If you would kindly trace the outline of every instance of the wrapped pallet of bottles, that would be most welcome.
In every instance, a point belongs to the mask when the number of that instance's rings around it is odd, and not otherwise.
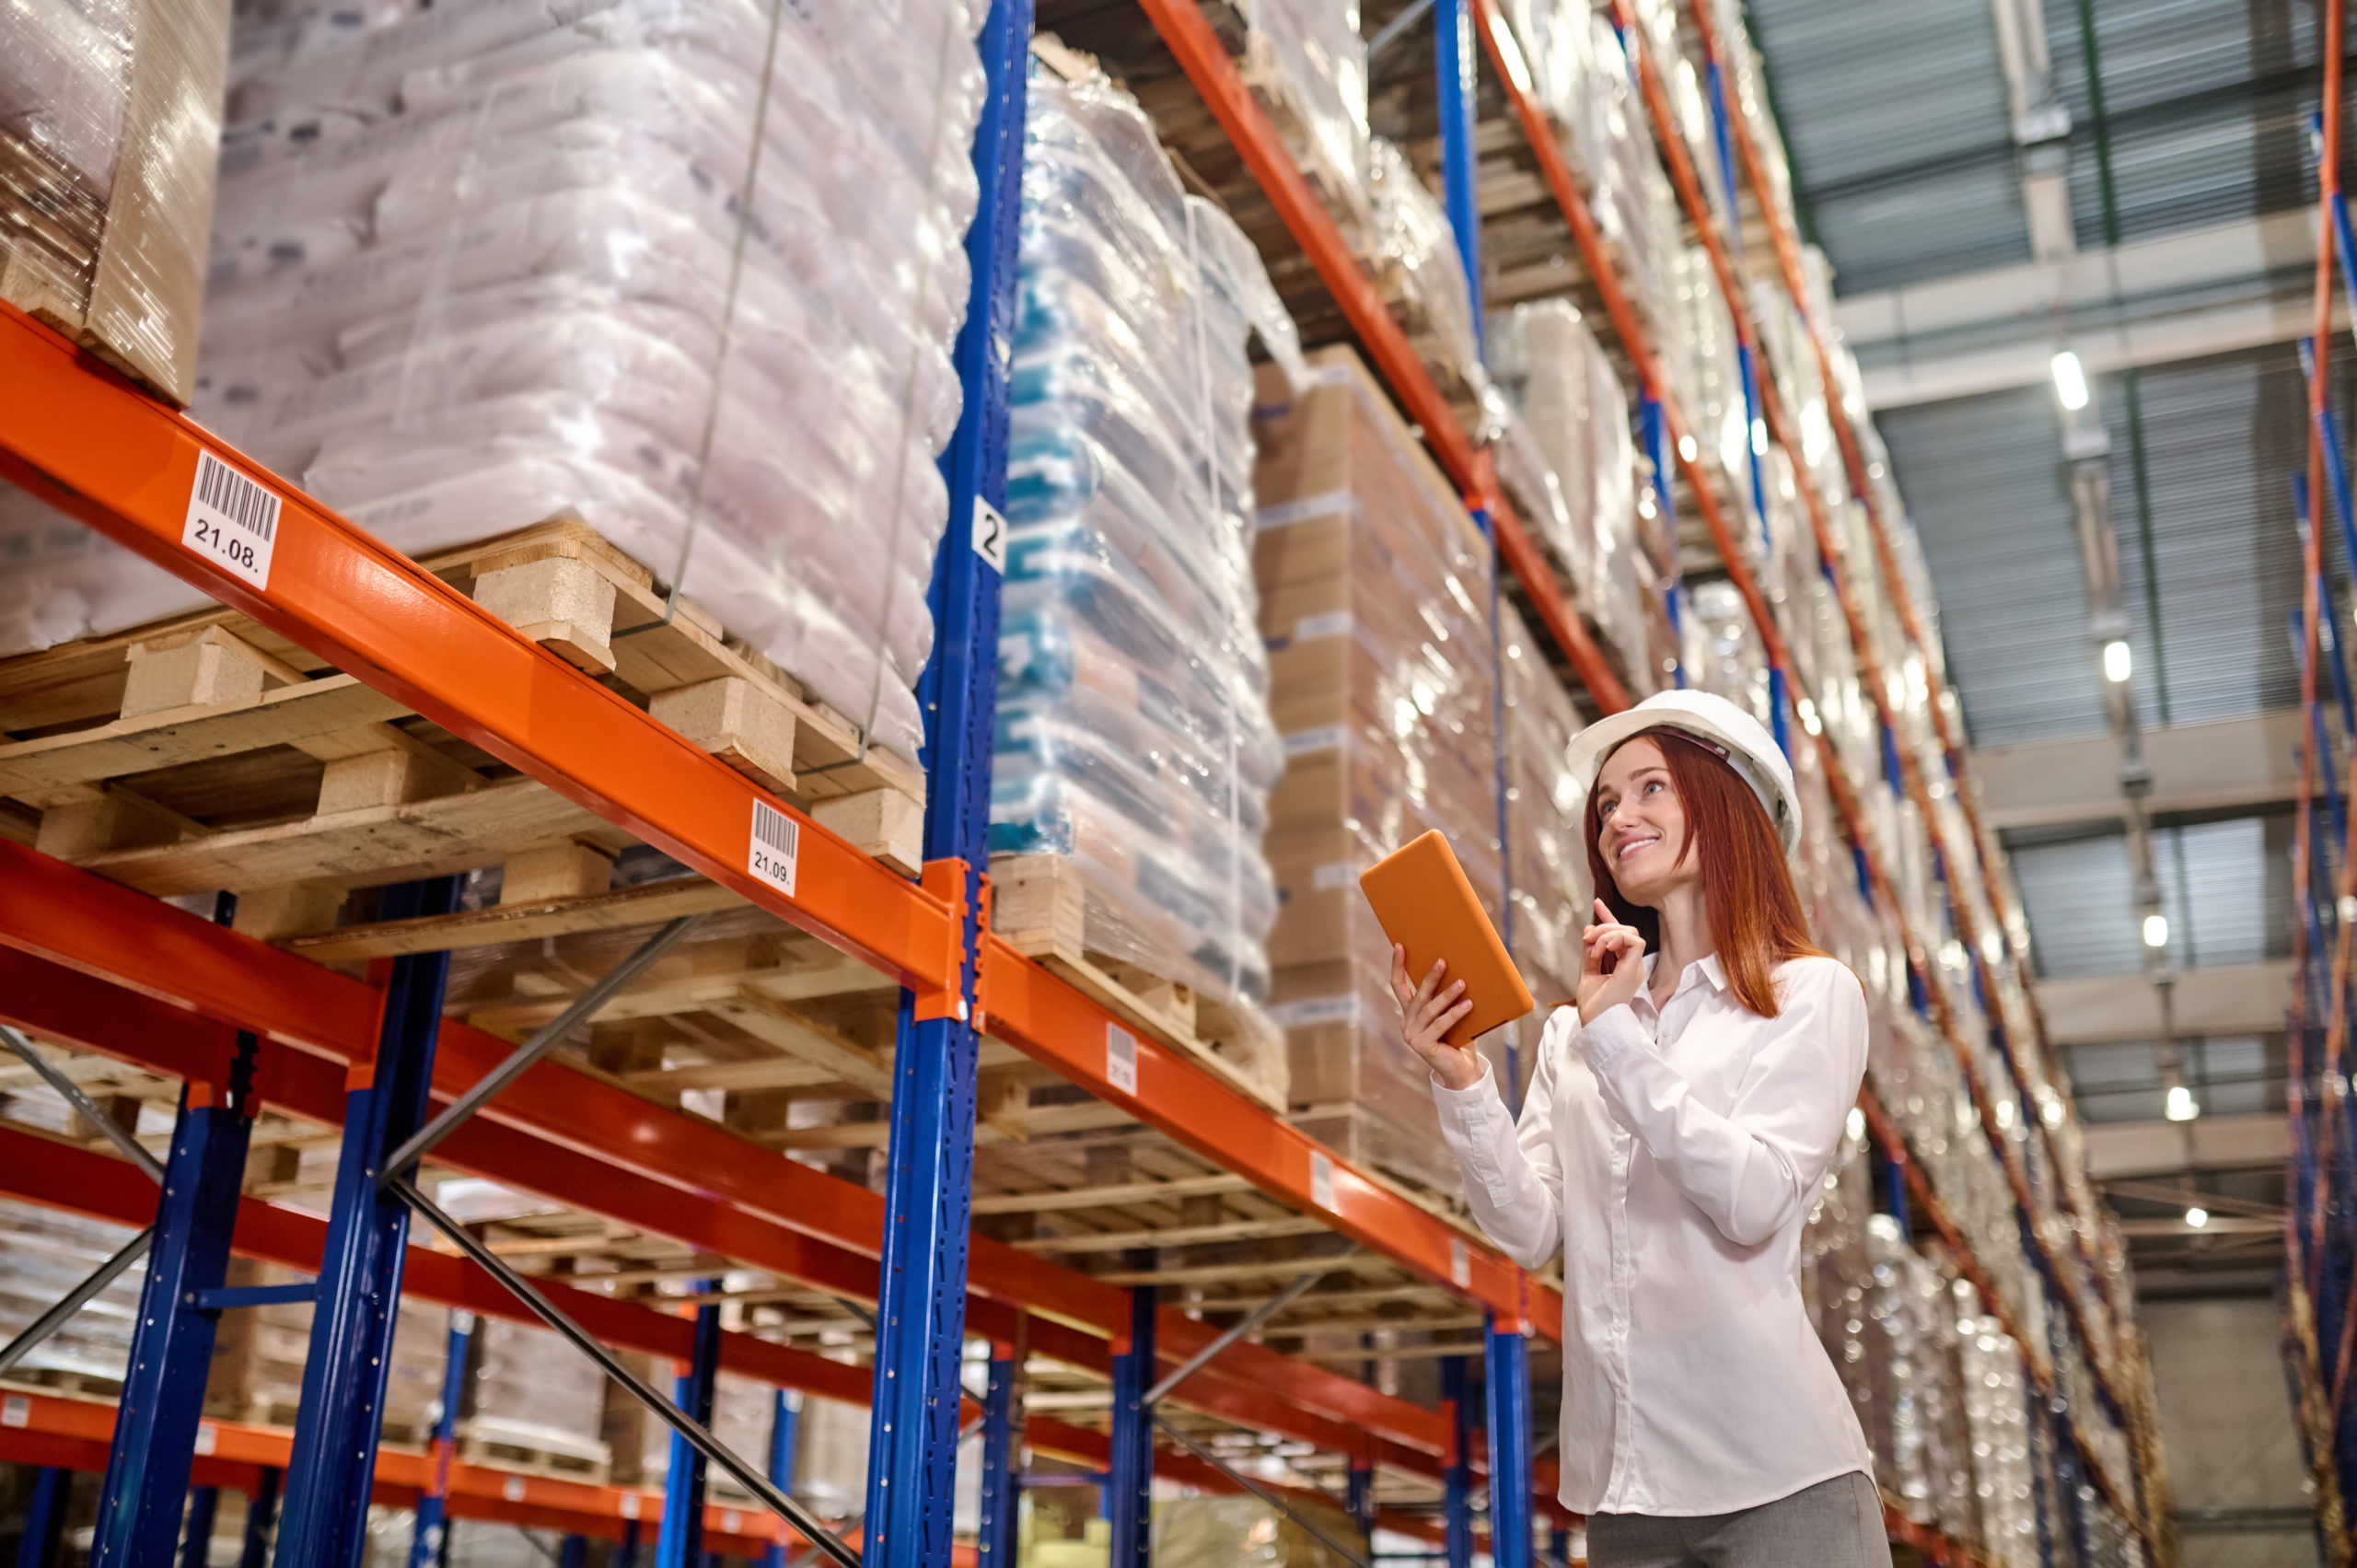
[[[1039,69],[1028,109],[1021,308],[1015,345],[992,839],[993,854],[1066,857],[1086,887],[1087,951],[1178,983],[1224,1006],[1237,1029],[1266,1034],[1277,1080],[1260,1085],[1282,1098],[1282,1061],[1259,1006],[1270,994],[1266,940],[1278,903],[1261,843],[1284,755],[1269,716],[1267,659],[1257,628],[1251,560],[1253,333],[1298,367],[1299,352],[1255,253],[1226,217],[1183,190],[1136,101],[1098,76],[1064,79]]]
[[[948,0],[879,8],[853,0],[790,6],[640,0],[553,8],[527,0],[354,9],[341,26],[260,23],[237,40],[192,412],[199,420],[389,543],[415,555],[563,517],[584,522],[895,754],[913,758],[922,732],[911,688],[932,644],[924,587],[947,510],[936,459],[957,419],[959,389],[948,354],[969,294],[961,240],[977,200],[970,150],[985,86],[973,36],[981,8]],[[118,629],[205,602],[175,578],[18,499],[0,515],[0,653]]]

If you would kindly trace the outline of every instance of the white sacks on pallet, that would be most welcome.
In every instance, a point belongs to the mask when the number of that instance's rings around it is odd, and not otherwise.
[[[931,647],[925,586],[947,509],[936,461],[959,410],[950,351],[969,292],[962,240],[977,199],[970,147],[985,90],[968,0],[910,0],[892,15],[857,0],[771,8],[749,0],[479,0],[319,45],[299,30],[274,64],[244,52],[227,133],[196,416],[390,543],[415,554],[572,514],[596,528],[891,749],[913,756],[922,730],[911,688]],[[129,566],[82,591],[83,626],[52,610],[35,632],[20,610],[0,650],[127,624],[125,604],[153,612]]]

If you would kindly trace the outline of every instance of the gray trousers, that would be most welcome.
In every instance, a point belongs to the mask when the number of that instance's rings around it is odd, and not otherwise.
[[[1880,1497],[1869,1476],[1852,1471],[1762,1505],[1726,1514],[1685,1517],[1599,1513],[1587,1525],[1587,1560],[1592,1568],[1889,1568],[1891,1561]]]

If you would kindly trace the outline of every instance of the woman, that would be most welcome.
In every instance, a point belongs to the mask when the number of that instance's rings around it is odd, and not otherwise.
[[[1487,1235],[1527,1268],[1563,1249],[1566,1260],[1561,1501],[1588,1516],[1588,1560],[1598,1568],[1884,1568],[1890,1562],[1869,1449],[1839,1376],[1805,1316],[1798,1284],[1798,1241],[1856,1098],[1866,1056],[1865,999],[1853,974],[1813,947],[1785,857],[1798,837],[1799,809],[1789,765],[1761,726],[1725,699],[1681,691],[1655,697],[1582,733],[1568,761],[1590,788],[1585,827],[1597,898],[1576,1000],[1550,1017],[1518,1127],[1479,1053],[1442,1040],[1469,1006],[1440,964],[1413,982],[1396,947],[1391,978],[1407,1044],[1431,1067],[1445,1136],[1461,1163],[1470,1206]]]

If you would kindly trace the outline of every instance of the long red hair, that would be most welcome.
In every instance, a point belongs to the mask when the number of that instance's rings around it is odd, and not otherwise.
[[[1678,865],[1701,854],[1705,909],[1712,938],[1731,988],[1747,1008],[1762,1016],[1775,1017],[1781,1010],[1771,980],[1774,964],[1796,957],[1823,956],[1813,941],[1778,833],[1757,796],[1726,761],[1703,744],[1668,727],[1655,727],[1631,738],[1652,738],[1661,750],[1682,809],[1687,830]],[[1660,951],[1659,917],[1655,910],[1632,904],[1621,895],[1600,847],[1599,791],[1591,789],[1585,811],[1586,849],[1594,887],[1619,921],[1640,931],[1650,952]]]

